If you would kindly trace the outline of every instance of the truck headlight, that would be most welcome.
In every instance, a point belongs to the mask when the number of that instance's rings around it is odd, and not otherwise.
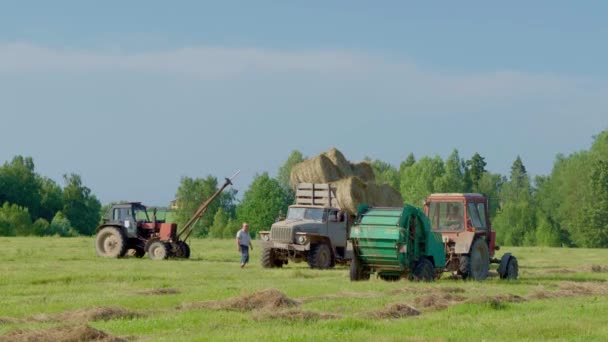
[[[261,236],[262,240],[267,241],[269,241],[270,237],[269,239],[269,234],[261,234]]]
[[[297,243],[303,245],[307,243],[308,241],[308,237],[305,235],[298,235],[297,239]]]

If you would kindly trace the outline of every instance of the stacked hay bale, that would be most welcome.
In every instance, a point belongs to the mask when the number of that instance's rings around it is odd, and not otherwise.
[[[340,179],[341,177],[341,173],[333,162],[323,154],[306,160],[293,166],[290,176],[290,182],[294,188],[300,183],[331,183]]]
[[[341,208],[351,214],[356,214],[359,204],[368,204],[374,206],[403,206],[403,200],[399,191],[386,184],[379,185],[375,183],[375,179],[372,167],[369,162],[350,163],[339,150],[334,148],[317,156],[306,160],[294,166],[290,176],[290,180],[294,188],[300,183],[330,183],[335,189],[336,197]]]
[[[361,179],[362,181],[367,182],[373,182],[375,181],[375,177],[372,166],[369,162],[358,162],[360,163],[356,163],[352,164],[353,171],[354,175]]]

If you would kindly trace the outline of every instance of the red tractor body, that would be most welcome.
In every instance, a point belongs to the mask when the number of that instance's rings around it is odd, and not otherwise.
[[[431,223],[431,230],[441,233],[446,252],[446,270],[462,276],[464,278],[472,278],[480,281],[487,277],[490,263],[499,263],[498,273],[503,278],[517,278],[518,272],[517,259],[508,252],[500,259],[494,258],[495,251],[500,250],[495,241],[496,235],[492,229],[489,217],[488,200],[484,195],[473,193],[440,193],[432,194],[426,199],[424,211]]]
[[[176,223],[169,223],[156,219],[156,209],[151,220],[148,215],[147,208],[139,202],[118,203],[112,206],[103,222],[96,230],[96,251],[99,256],[117,258],[125,256],[130,249],[136,257],[141,257],[146,253],[153,259],[166,259],[170,257],[183,258],[190,258],[190,248],[186,241],[191,235],[194,225],[206,211],[209,206],[227,186],[232,184],[230,180],[238,175],[238,171],[231,179],[226,178],[226,182],[213,195],[200,205],[198,209],[183,227],[178,231]]]

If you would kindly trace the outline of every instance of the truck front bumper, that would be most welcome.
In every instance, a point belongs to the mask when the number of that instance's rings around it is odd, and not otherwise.
[[[268,248],[277,249],[281,249],[293,251],[301,251],[301,252],[310,250],[310,243],[303,244],[303,245],[291,243],[284,243],[272,241],[269,241],[259,240],[259,243],[260,247],[265,249]]]

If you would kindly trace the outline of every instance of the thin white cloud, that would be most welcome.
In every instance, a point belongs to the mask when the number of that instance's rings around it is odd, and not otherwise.
[[[421,67],[406,60],[391,60],[378,55],[336,50],[306,51],[287,51],[272,49],[211,47],[203,46],[151,52],[126,52],[87,50],[76,50],[49,48],[24,43],[0,44],[0,73],[47,73],[59,72],[90,73],[101,72],[164,73],[181,75],[203,80],[236,79],[250,75],[282,75],[288,85],[291,78],[306,77],[317,77],[319,83],[329,80],[342,83],[345,94],[354,83],[363,84],[357,88],[365,92],[376,92],[379,99],[388,99],[396,103],[414,103],[443,107],[487,101],[497,103],[523,99],[559,99],[586,96],[606,96],[606,85],[566,76],[506,70],[499,70],[490,72],[456,73],[443,72]]]
[[[0,72],[80,71],[106,71],[111,70],[145,72],[160,72],[186,74],[202,78],[233,77],[246,73],[269,72],[312,72],[335,73],[353,73],[361,70],[370,64],[367,58],[346,52],[334,51],[294,52],[251,48],[193,47],[183,48],[167,51],[132,53],[51,49],[23,43],[0,44]]]

